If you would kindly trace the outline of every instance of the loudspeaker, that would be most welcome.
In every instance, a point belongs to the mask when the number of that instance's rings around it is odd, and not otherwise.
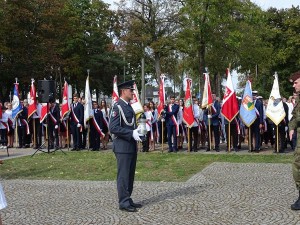
[[[55,82],[54,80],[39,80],[38,83],[38,99],[40,103],[51,103],[55,101],[55,95],[56,91]]]

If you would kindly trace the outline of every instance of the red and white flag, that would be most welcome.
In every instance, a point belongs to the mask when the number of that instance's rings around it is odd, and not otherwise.
[[[159,116],[164,109],[165,105],[165,91],[164,82],[165,76],[163,75],[161,75],[160,78],[159,96],[159,104],[157,108],[158,112],[158,114]]]
[[[223,99],[223,103],[221,111],[222,114],[225,118],[227,120],[230,122],[235,118],[239,111],[238,101],[237,100],[233,86],[233,85],[230,72],[228,68],[227,68],[226,72],[227,76],[227,82],[225,91]]]
[[[113,86],[112,101],[112,105],[114,105],[119,99],[119,95],[117,85],[117,76],[114,76]]]
[[[34,79],[32,79],[31,82],[31,86],[29,94],[28,105],[29,103],[28,110],[28,118],[30,118],[37,110],[36,94],[36,90],[34,84]]]
[[[61,115],[61,119],[63,119],[70,111],[70,105],[68,101],[69,96],[68,95],[69,91],[68,90],[68,85],[67,81],[65,81],[63,91],[62,102]]]
[[[48,111],[47,108],[47,106],[48,108],[47,103],[42,103],[41,111],[40,122],[41,123],[44,121],[47,116]]]
[[[210,84],[209,75],[208,73],[204,73],[204,77],[205,81],[203,95],[202,103],[201,107],[203,108],[207,108],[213,104],[213,102],[211,88]]]
[[[183,117],[183,121],[186,123],[189,128],[193,126],[194,121],[193,108],[192,97],[191,92],[191,88],[192,80],[189,78],[188,78],[184,81],[186,81],[186,89],[184,103]]]

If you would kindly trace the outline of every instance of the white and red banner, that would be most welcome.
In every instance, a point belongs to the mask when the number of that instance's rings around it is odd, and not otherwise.
[[[69,94],[68,85],[67,81],[65,81],[63,91],[62,102],[61,115],[61,119],[63,119],[70,111],[70,105],[68,101],[69,97],[70,97]]]
[[[161,113],[164,109],[165,103],[165,89],[164,82],[165,76],[163,75],[161,75],[160,78],[159,94],[159,104],[157,108],[158,114],[159,115],[161,115]]]
[[[194,121],[193,108],[193,104],[192,100],[191,89],[192,79],[188,78],[185,80],[186,84],[186,89],[184,103],[183,117],[183,121],[186,123],[189,128],[193,126]]]
[[[48,107],[47,103],[42,103],[41,111],[40,122],[41,124],[47,116],[48,111],[47,108]]]
[[[117,85],[117,76],[114,76],[113,86],[112,101],[112,107],[119,99],[119,95]]]
[[[227,82],[225,91],[223,99],[223,103],[221,111],[222,114],[228,122],[230,122],[235,118],[239,111],[238,101],[237,100],[236,95],[234,90],[230,72],[231,71],[227,68],[226,72],[227,76]]]
[[[36,92],[36,91],[34,83],[34,79],[32,79],[31,82],[31,86],[29,94],[28,105],[29,103],[28,108],[28,118],[30,118],[37,110]]]
[[[90,90],[89,81],[89,76],[87,76],[85,90],[85,96],[84,113],[84,126],[87,127],[87,123],[90,119],[94,117],[94,112],[92,108],[92,102]]]
[[[137,114],[143,112],[144,112],[143,108],[141,104],[139,96],[137,87],[136,83],[134,83],[133,98],[130,102],[131,103],[131,107],[132,107],[136,115]]]
[[[208,73],[204,73],[204,79],[205,79],[203,95],[201,108],[202,107],[203,108],[207,108],[213,104],[212,94],[211,89],[209,75]]]

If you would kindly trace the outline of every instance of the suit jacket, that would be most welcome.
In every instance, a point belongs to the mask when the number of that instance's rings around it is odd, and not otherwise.
[[[124,101],[120,98],[116,104],[114,106],[111,113],[109,125],[109,129],[111,134],[115,135],[114,139],[113,140],[113,152],[118,153],[137,154],[137,146],[136,142],[132,136],[133,132],[133,131],[136,127],[136,122],[135,113],[131,106],[129,105]],[[119,105],[122,109],[125,117],[128,123],[131,123],[133,119],[133,124],[134,125],[130,126],[126,124],[121,115],[118,106]]]
[[[263,103],[260,101],[262,100],[256,99],[255,103],[255,107],[259,113],[259,115],[256,120],[257,121],[259,121],[259,124],[264,124],[264,116]]]
[[[84,108],[82,104],[78,102],[76,106],[77,107],[73,107],[73,104],[71,104],[71,117],[70,115],[71,121],[71,125],[77,125],[78,122],[77,122],[73,116],[73,111],[79,121],[79,122],[83,127],[84,123]]]
[[[28,108],[23,106],[22,109],[22,113],[21,111],[18,115],[19,125],[24,126],[26,125],[24,121],[21,119],[25,119],[27,122],[28,112]]]
[[[55,104],[54,108],[50,108],[49,113],[53,115],[51,116],[57,121],[55,122],[53,121],[50,115],[48,116],[50,116],[49,119],[49,126],[52,126],[59,125],[60,117],[60,110],[57,104]]]
[[[102,131],[103,127],[103,114],[101,110],[97,109],[93,109],[94,113],[94,116],[95,120],[100,128],[101,128]],[[94,128],[95,128],[93,123],[92,126]]]
[[[170,112],[169,107],[168,105],[165,109],[166,115],[165,121],[166,119],[166,123],[167,127],[169,125],[175,125],[172,119],[173,114],[176,120],[179,109],[179,105],[175,104],[173,104],[172,108],[171,106],[171,110]]]

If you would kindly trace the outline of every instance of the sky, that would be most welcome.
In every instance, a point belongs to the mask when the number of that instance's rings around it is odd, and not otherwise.
[[[282,8],[290,8],[293,6],[291,5],[298,6],[300,5],[300,0],[250,0],[255,3],[259,6],[264,10],[268,9],[269,7]],[[110,7],[113,9],[116,8],[114,2],[118,2],[118,0],[102,0],[105,2],[111,5]]]

